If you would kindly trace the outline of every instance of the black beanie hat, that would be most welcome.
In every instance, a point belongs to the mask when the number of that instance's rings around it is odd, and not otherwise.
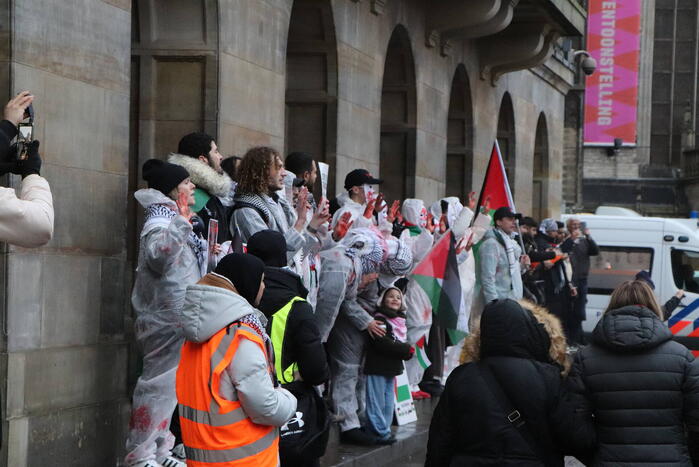
[[[148,187],[158,190],[167,196],[174,189],[184,180],[190,176],[186,169],[178,165],[173,164],[157,159],[149,159],[144,164],[142,168],[143,179],[148,183]]]
[[[249,238],[247,245],[247,253],[259,258],[264,262],[266,266],[279,267],[283,267],[287,265],[287,245],[284,235],[277,231],[271,230],[263,230],[256,233]]]
[[[252,255],[248,254],[231,253],[222,258],[215,268],[214,272],[223,276],[230,280],[237,290],[239,295],[246,299],[252,306],[256,306],[256,298],[262,282],[265,264],[260,259]]]

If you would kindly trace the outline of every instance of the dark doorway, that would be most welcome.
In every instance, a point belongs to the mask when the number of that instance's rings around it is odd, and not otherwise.
[[[515,128],[513,104],[509,93],[505,93],[502,100],[499,113],[497,132],[497,139],[503,159],[510,187],[511,192],[514,198],[515,190],[515,169],[516,165],[515,138]]]
[[[533,178],[532,197],[532,215],[537,221],[548,216],[548,173],[549,169],[548,164],[549,152],[547,127],[545,115],[541,112],[537,124],[534,148],[532,174]]]
[[[385,181],[381,188],[389,201],[415,196],[415,155],[416,133],[416,91],[414,62],[407,30],[402,26],[398,26],[394,31],[389,42],[385,63],[383,81],[381,107],[380,168],[380,175]]]
[[[465,67],[462,63],[458,66],[452,82],[448,116],[446,173],[445,177],[446,185],[446,196],[457,196],[463,200],[467,198],[472,185],[473,143],[473,123],[471,93],[469,82]]]
[[[316,0],[296,0],[292,9],[287,46],[286,69],[286,98],[285,149],[286,154],[297,151],[310,153],[316,160],[330,165],[328,193],[333,195],[335,183],[334,179],[336,154],[337,114],[337,49],[332,11],[330,2],[320,2]]]

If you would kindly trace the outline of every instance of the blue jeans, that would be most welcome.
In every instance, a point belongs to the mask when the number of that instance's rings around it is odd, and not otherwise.
[[[391,436],[391,426],[393,418],[394,406],[394,377],[390,376],[374,375],[367,375],[367,407],[366,412],[369,426],[374,433],[380,437],[385,439]]]

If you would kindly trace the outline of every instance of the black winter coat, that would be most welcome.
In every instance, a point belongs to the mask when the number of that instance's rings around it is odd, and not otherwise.
[[[640,306],[628,306],[605,313],[593,332],[591,344],[577,353],[571,376],[577,391],[589,398],[594,412],[599,443],[591,458],[591,466],[691,466],[690,451],[695,449],[699,431],[699,363],[684,346],[671,340],[672,333],[651,310]],[[699,457],[691,456],[697,463]]]
[[[298,365],[299,373],[305,382],[314,385],[322,384],[329,379],[329,371],[325,349],[321,341],[312,306],[306,302],[296,302],[292,307],[287,320],[282,357],[282,365],[285,369],[295,361]],[[265,267],[264,274],[265,290],[258,309],[263,312],[271,324],[271,316],[282,308],[293,298],[297,296],[305,299],[308,292],[303,285],[299,276],[289,270],[273,267]]]
[[[403,371],[403,360],[409,360],[412,356],[411,348],[410,344],[398,341],[395,337],[391,323],[383,316],[375,314],[374,318],[386,325],[386,332],[385,336],[377,338],[369,336],[368,339],[369,344],[364,367],[364,373],[385,376],[395,376],[400,375]]]
[[[488,307],[484,312],[481,324],[481,361],[462,364],[451,373],[433,416],[429,434],[426,467],[469,466],[564,466],[564,454],[576,454],[591,449],[594,444],[594,430],[589,412],[584,411],[585,401],[579,398],[574,400],[560,374],[560,367],[548,361],[549,337],[528,311],[526,316],[521,310],[517,313],[496,309],[497,317],[490,317]],[[481,376],[479,365],[487,365],[513,407],[520,412],[530,433],[537,441],[537,449],[532,448],[516,427],[509,422],[504,410]]]

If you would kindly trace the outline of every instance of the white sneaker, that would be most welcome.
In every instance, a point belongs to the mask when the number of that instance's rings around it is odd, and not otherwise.
[[[172,456],[184,462],[186,461],[186,457],[185,448],[183,443],[180,443],[173,448],[171,452],[172,452]]]
[[[159,463],[154,460],[148,460],[146,461],[142,461],[136,464],[134,464],[129,467],[164,467]]]
[[[185,462],[182,461],[173,456],[169,456],[159,461],[162,467],[187,467]]]

